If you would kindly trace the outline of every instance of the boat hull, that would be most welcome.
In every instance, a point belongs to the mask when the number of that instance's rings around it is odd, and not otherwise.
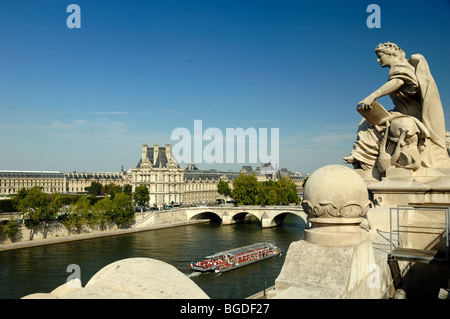
[[[209,272],[214,271],[218,273],[224,272],[235,269],[281,255],[282,251],[274,245],[270,243],[260,243],[246,246],[217,253],[214,255],[206,257],[206,260],[195,263],[191,263],[191,269],[198,272]]]
[[[236,263],[231,266],[225,268],[219,269],[215,269],[215,272],[218,273],[226,272],[232,270],[239,268],[265,260],[281,255],[281,252],[277,253],[275,253],[271,255],[258,259],[249,261],[242,262],[240,263]]]

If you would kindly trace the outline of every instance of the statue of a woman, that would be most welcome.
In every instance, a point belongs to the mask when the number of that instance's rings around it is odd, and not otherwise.
[[[376,46],[377,62],[383,67],[390,68],[388,82],[357,104],[359,108],[368,110],[376,99],[386,95],[390,96],[395,107],[389,114],[388,118],[377,129],[367,121],[363,119],[359,126],[357,138],[350,156],[344,158],[344,163],[351,163],[356,168],[368,170],[374,167],[380,154],[380,145],[384,135],[390,133],[384,123],[407,117],[418,125],[414,131],[417,137],[421,163],[413,167],[450,167],[450,161],[446,148],[446,138],[444,114],[437,87],[431,74],[427,62],[423,56],[419,54],[412,55],[409,60],[406,60],[404,51],[396,44],[389,42]],[[399,123],[407,121],[396,121]]]

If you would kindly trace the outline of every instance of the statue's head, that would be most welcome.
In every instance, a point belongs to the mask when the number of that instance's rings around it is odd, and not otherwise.
[[[389,67],[396,63],[396,62],[401,61],[405,59],[405,53],[399,46],[394,43],[388,42],[384,43],[380,43],[375,49],[375,53],[377,54],[377,62],[383,67]]]

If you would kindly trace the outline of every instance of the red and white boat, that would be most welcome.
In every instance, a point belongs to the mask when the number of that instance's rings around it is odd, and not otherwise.
[[[281,255],[282,251],[272,243],[264,242],[216,253],[215,255],[207,256],[204,260],[197,262],[191,262],[190,268],[195,271],[202,272],[208,272],[212,271],[219,272],[224,272],[270,258]]]

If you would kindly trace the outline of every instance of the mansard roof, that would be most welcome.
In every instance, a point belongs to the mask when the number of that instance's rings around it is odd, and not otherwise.
[[[125,179],[123,175],[119,173],[110,173],[106,172],[92,173],[76,172],[72,172],[74,173],[66,173],[64,174],[67,179],[87,179],[87,180],[92,179],[101,180],[99,179],[110,180],[119,180]]]
[[[229,179],[233,179],[239,176],[240,172],[227,172],[212,170],[185,170],[184,175],[186,181],[199,180],[219,180],[225,177],[225,176]]]
[[[0,170],[0,178],[64,178],[64,173],[63,173],[56,171],[14,171]]]
[[[167,153],[165,148],[160,146],[158,150],[158,154],[156,160],[155,159],[155,151],[153,147],[149,147],[148,149],[147,147],[147,154],[146,158],[149,160],[151,167],[158,168],[160,167],[165,168],[169,162],[168,154]],[[141,168],[142,162],[142,158],[140,158],[138,163],[135,168]],[[177,168],[181,167],[177,163]]]

